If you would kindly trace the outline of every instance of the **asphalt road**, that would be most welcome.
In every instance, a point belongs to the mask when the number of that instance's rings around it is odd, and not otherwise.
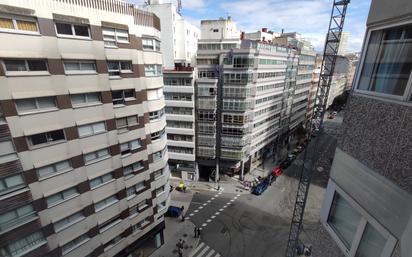
[[[290,225],[290,220],[293,209],[299,177],[303,162],[303,153],[301,153],[295,161],[276,182],[271,185],[260,197],[251,194],[235,195],[237,194],[202,192],[194,195],[186,215],[195,225],[201,228],[201,244],[193,257],[270,257],[284,256]],[[329,177],[329,172],[336,145],[336,138],[324,133],[312,139],[311,146],[307,148],[309,157],[315,165],[305,213],[304,232],[302,239],[316,247],[317,256],[340,256],[336,247],[325,238],[320,242],[318,233],[321,227],[318,221],[320,207],[323,201],[325,187]],[[332,124],[333,129],[337,129],[336,124]]]

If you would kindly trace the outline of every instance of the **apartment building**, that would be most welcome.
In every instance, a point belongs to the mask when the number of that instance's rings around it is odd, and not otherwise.
[[[305,128],[310,128],[311,127],[310,123],[313,115],[313,110],[315,105],[316,99],[316,95],[319,83],[321,66],[322,64],[322,55],[318,54],[317,53],[315,61],[315,64],[312,76],[312,83],[309,94],[308,99],[307,111],[306,116],[306,123]]]
[[[328,108],[332,104],[334,99],[338,96],[342,94],[347,88],[349,71],[349,60],[347,57],[343,56],[337,56],[333,75],[329,91],[327,103],[326,107]]]
[[[198,76],[196,87],[196,129],[197,160],[200,172],[206,177],[217,170],[224,173],[237,174],[242,178],[244,173],[258,165],[264,158],[272,153],[277,139],[282,130],[281,120],[283,114],[287,133],[305,120],[307,100],[301,104],[302,99],[306,99],[309,91],[313,71],[311,69],[309,79],[299,77],[298,68],[310,66],[307,60],[298,59],[305,54],[299,54],[298,50],[285,46],[275,45],[268,40],[262,41],[262,37],[271,37],[272,33],[265,31],[259,34],[240,33],[236,29],[236,24],[229,18],[225,19],[201,21],[202,38],[199,42],[197,60]],[[308,83],[305,87],[297,88],[295,80],[301,84]],[[290,126],[291,121],[297,125]],[[246,39],[248,36],[256,40]],[[301,69],[301,73],[308,72]],[[300,104],[297,109],[296,103]]]
[[[0,132],[0,255],[5,257],[18,256],[146,256],[163,243],[164,215],[169,203],[169,193],[166,138],[157,136],[165,130],[164,100],[160,93],[163,87],[162,68],[162,56],[157,43],[160,37],[160,23],[157,17],[122,1],[94,0],[83,1],[63,0],[3,0],[0,6]],[[153,49],[144,48],[142,43],[152,40]]]
[[[348,40],[350,36],[350,33],[345,31],[343,31],[342,33],[341,31],[341,36],[338,51],[338,55],[346,55],[348,52]]]
[[[161,40],[162,52],[164,63],[164,69],[163,73],[164,81],[164,94],[166,106],[166,115],[167,125],[166,129],[168,142],[169,158],[169,167],[171,172],[174,177],[179,177],[185,180],[198,180],[197,166],[195,160],[195,116],[194,111],[195,107],[194,90],[194,83],[196,76],[196,70],[194,67],[198,39],[200,35],[200,30],[195,26],[186,21],[178,11],[173,3],[164,3],[161,1],[151,1],[145,8],[155,13],[159,18],[161,22]]]
[[[325,228],[341,249],[345,256],[382,257],[410,257],[412,252],[412,136],[410,132],[412,127],[411,64],[412,49],[410,38],[412,34],[412,2],[404,0],[395,0],[390,2],[383,0],[372,0],[367,23],[366,35],[350,98],[345,110],[342,132],[338,139],[338,146],[336,150],[324,201],[320,215]]]

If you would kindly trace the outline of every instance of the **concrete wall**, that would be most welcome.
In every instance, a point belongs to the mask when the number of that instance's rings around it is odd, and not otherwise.
[[[412,1],[408,0],[398,0],[394,1],[380,0],[372,0],[371,8],[370,9],[368,18],[367,23],[368,26],[374,25],[374,24],[392,20],[397,19],[397,20],[403,17],[412,17]]]

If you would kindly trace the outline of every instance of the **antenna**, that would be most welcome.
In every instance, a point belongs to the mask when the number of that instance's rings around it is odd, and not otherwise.
[[[177,0],[178,4],[177,9],[177,14],[178,12],[181,16],[182,5],[182,1],[181,0]]]

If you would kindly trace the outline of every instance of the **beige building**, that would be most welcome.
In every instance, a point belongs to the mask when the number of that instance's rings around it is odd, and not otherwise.
[[[121,1],[93,0],[84,1],[62,0],[2,0],[0,7],[0,182],[0,256],[129,256],[146,256],[163,243],[164,215],[169,203],[168,156],[164,132],[166,124],[164,109],[162,66],[162,56],[158,46],[160,25],[158,17]],[[142,42],[151,42],[152,48],[142,47]]]

